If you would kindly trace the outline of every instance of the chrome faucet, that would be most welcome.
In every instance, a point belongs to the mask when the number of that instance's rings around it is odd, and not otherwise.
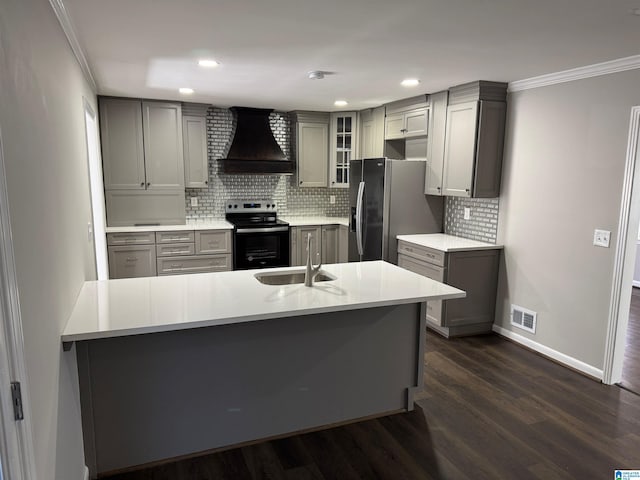
[[[311,236],[310,232],[307,236],[307,256],[306,265],[305,278],[304,285],[308,287],[313,286],[313,281],[315,277],[319,272],[322,265],[321,261],[317,266],[313,266],[311,258]]]

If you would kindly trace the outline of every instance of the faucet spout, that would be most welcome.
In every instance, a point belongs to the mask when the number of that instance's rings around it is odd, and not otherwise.
[[[319,272],[322,265],[321,261],[317,266],[313,265],[311,258],[311,235],[310,232],[307,236],[307,254],[305,276],[305,280],[304,285],[308,287],[313,286],[313,281],[315,277]]]

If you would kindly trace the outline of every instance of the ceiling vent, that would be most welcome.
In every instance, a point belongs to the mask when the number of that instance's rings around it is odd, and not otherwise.
[[[217,159],[221,167],[221,173],[228,174],[291,174],[294,170],[294,163],[286,157],[275,139],[270,126],[269,117],[272,110],[240,107],[232,107],[231,111],[235,114],[236,121],[235,133],[226,159]]]
[[[537,313],[519,306],[512,304],[511,307],[511,324],[519,328],[527,331],[531,333],[535,334],[536,328],[537,317]]]

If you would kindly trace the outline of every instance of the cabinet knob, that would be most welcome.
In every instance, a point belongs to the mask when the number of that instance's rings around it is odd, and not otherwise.
[[[146,184],[147,186],[148,187],[152,184],[149,182]]]
[[[303,181],[301,180],[300,179],[299,184],[302,185]]]
[[[143,182],[141,182],[140,186],[143,187],[145,186],[145,183]]]
[[[437,186],[439,187],[436,187],[439,192],[441,189],[441,187]]]
[[[204,185],[208,185],[208,181],[206,179],[204,183],[206,184]]]
[[[468,193],[470,192],[470,189],[467,188],[466,190],[465,188],[465,192]]]

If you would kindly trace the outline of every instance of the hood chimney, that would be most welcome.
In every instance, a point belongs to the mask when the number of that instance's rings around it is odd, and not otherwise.
[[[274,137],[269,122],[269,114],[274,110],[242,107],[232,107],[231,109],[236,119],[236,130],[227,157],[219,160],[222,174],[292,174],[295,169],[293,161],[287,159]]]

